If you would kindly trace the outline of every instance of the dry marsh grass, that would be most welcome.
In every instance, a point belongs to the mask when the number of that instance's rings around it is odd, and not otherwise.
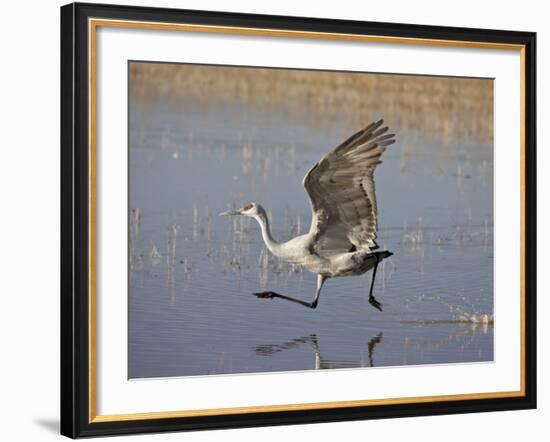
[[[389,119],[407,129],[422,131],[447,138],[468,137],[482,144],[492,146],[493,122],[493,81],[489,79],[479,79],[382,74],[231,67],[134,62],[130,64],[130,91],[132,96],[147,99],[158,98],[185,99],[187,103],[202,107],[237,102],[243,105],[264,106],[299,117],[317,124],[324,119],[346,111],[350,116],[350,125],[358,126],[367,121],[381,117]]]

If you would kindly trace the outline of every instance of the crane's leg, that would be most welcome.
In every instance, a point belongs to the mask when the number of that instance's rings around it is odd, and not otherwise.
[[[268,299],[278,298],[283,299],[314,309],[317,307],[320,293],[322,287],[325,281],[329,277],[321,275],[318,275],[317,280],[317,287],[316,291],[315,296],[312,302],[308,302],[292,297],[276,293],[271,291],[256,293],[253,295],[259,298]]]
[[[373,295],[373,289],[376,275],[377,269],[379,262],[379,258],[378,254],[375,254],[376,263],[373,269],[373,271],[370,288],[369,293],[369,297],[368,302],[375,308],[381,311],[382,311],[382,304],[378,302],[374,296]]]

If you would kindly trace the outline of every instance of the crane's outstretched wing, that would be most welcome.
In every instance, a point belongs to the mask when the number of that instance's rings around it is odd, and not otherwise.
[[[383,119],[365,127],[323,157],[304,177],[303,184],[310,198],[312,207],[312,222],[310,230],[316,237],[314,252],[322,256],[330,256],[334,254],[363,249],[372,250],[378,247],[375,241],[377,230],[377,212],[373,171],[381,161],[380,157],[387,147],[395,142],[394,134],[386,134],[388,127],[382,127]]]

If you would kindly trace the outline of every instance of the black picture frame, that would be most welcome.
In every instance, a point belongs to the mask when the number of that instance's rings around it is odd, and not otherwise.
[[[536,33],[525,32],[321,19],[157,8],[72,3],[61,8],[61,304],[61,434],[72,438],[90,436],[278,425],[462,413],[536,408],[536,102]],[[315,410],[296,410],[190,417],[175,417],[96,422],[90,420],[90,344],[89,266],[90,246],[88,233],[90,224],[89,203],[90,196],[89,179],[90,156],[87,148],[89,136],[89,105],[88,92],[89,33],[88,20],[93,18],[169,23],[180,23],[248,28],[365,35],[521,45],[524,52],[524,211],[524,323],[524,396],[350,407],[326,408]]]

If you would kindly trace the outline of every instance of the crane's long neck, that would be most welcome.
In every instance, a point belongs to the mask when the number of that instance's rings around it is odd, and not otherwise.
[[[271,234],[270,228],[269,221],[264,213],[261,213],[253,217],[256,219],[260,226],[263,240],[266,246],[274,255],[278,255],[280,250],[280,244],[274,240]]]

